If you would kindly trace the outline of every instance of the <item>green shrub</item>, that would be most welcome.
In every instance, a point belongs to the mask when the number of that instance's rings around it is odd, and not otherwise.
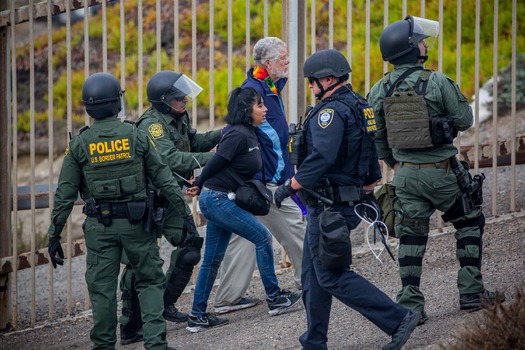
[[[228,64],[227,60],[228,0],[215,0],[215,8],[210,10],[208,1],[199,2],[197,8],[197,43],[192,42],[192,31],[191,1],[179,1],[180,45],[173,49],[173,15],[171,2],[162,2],[163,44],[161,55],[162,69],[173,69],[175,51],[179,58],[180,71],[191,77],[191,47],[197,48],[197,81],[204,89],[197,101],[200,108],[209,108],[209,74],[208,70],[209,22],[209,11],[213,10],[215,22],[215,84],[215,116],[225,115],[227,99]],[[137,0],[126,0],[107,8],[108,70],[120,77],[120,5],[125,5],[125,52],[126,96],[129,114],[138,113],[138,25],[143,29],[143,52],[144,58],[143,95],[146,100],[145,87],[148,80],[156,71],[156,0],[143,0],[143,23],[137,23]],[[383,76],[383,65],[378,43],[383,27],[384,0],[372,0],[370,16],[370,57],[365,57],[366,31],[366,13],[365,2],[352,1],[352,49],[352,83],[357,91],[365,94],[365,62],[370,64],[370,87]],[[474,94],[476,5],[475,1],[463,1],[462,6],[461,71],[460,82],[463,93],[469,98]],[[66,103],[66,27],[53,31],[54,107],[54,117],[65,119]],[[81,20],[71,26],[72,52],[72,106],[74,122],[83,122],[84,115],[80,100],[81,87],[84,80],[83,52],[84,24]],[[245,77],[245,58],[246,0],[232,0],[233,46],[232,79],[234,87],[239,85]],[[481,16],[479,46],[480,85],[492,76],[493,48],[493,3],[482,1],[480,11]],[[457,4],[452,1],[444,1],[443,37],[442,69],[451,79],[456,79],[456,38]],[[512,3],[499,1],[499,23],[498,70],[507,67],[511,61]],[[347,0],[334,0],[334,47],[347,55]],[[316,49],[327,48],[329,39],[328,16],[328,1],[316,1]],[[261,3],[254,0],[250,2],[250,41],[252,45],[264,35],[263,10]],[[269,35],[282,37],[282,1],[269,1],[268,8]],[[90,49],[101,51],[102,39],[102,12],[89,18]],[[22,71],[20,76],[28,76],[29,45],[17,47],[17,66]],[[35,109],[38,114],[47,110],[47,101],[37,97],[45,95],[47,81],[35,83],[38,90]],[[390,2],[388,11],[389,23],[402,18],[402,2]],[[437,20],[439,0],[426,0],[425,17]],[[47,34],[35,38],[35,55],[47,55]],[[19,130],[27,130],[28,105],[19,102]],[[102,53],[90,54],[90,73],[102,70]],[[524,21],[518,21],[516,48],[525,48]],[[438,42],[430,52],[427,67],[438,69]],[[419,1],[407,2],[407,13],[420,16],[422,6]],[[524,100],[522,84],[524,71],[521,67],[518,71],[519,108]],[[501,87],[499,99],[502,109],[509,105],[509,91]],[[525,18],[525,6],[518,6],[516,18]],[[39,69],[47,69],[47,56],[36,60],[41,65]],[[310,28],[308,26],[306,43],[310,55]],[[306,22],[309,26],[311,8],[308,0]],[[19,95],[20,100],[30,100]],[[501,77],[503,83],[509,78]]]
[[[510,64],[499,73],[498,90],[498,94],[497,98],[498,104],[498,113],[504,113],[510,111],[512,106],[512,68]],[[517,56],[516,65],[516,108],[519,109],[525,107],[525,54]],[[489,91],[492,97],[492,90]]]

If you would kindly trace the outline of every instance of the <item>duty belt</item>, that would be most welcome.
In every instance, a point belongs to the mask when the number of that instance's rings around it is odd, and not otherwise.
[[[110,203],[111,213],[111,218],[129,218],[128,206],[128,202],[123,202],[119,203]],[[98,212],[96,208],[88,203],[83,206],[82,212],[89,217],[97,217]]]
[[[401,166],[405,166],[423,168],[429,168],[433,167],[438,168],[449,168],[450,166],[450,161],[451,160],[447,159],[445,160],[440,162],[428,163],[421,163],[421,164],[406,162],[403,161],[399,162],[400,167]]]

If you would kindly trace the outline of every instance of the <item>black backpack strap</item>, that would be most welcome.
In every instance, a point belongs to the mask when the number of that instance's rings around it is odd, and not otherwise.
[[[390,97],[397,86],[398,82],[399,83],[407,77],[414,72],[418,70],[422,70],[424,69],[420,66],[416,66],[408,69],[395,80],[392,84],[388,90],[385,95],[385,97]]]
[[[425,95],[428,84],[429,78],[431,74],[433,71],[429,69],[424,69],[420,74],[414,86],[414,90],[418,95],[423,96]]]

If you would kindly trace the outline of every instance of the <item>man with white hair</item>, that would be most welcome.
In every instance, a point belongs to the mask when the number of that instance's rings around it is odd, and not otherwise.
[[[266,181],[267,187],[273,191],[287,179],[292,177],[294,173],[294,167],[290,161],[287,146],[289,139],[288,126],[284,109],[281,93],[287,81],[289,61],[287,43],[276,37],[265,37],[256,43],[253,50],[254,67],[249,70],[242,87],[252,87],[263,94],[265,106],[268,110],[266,116],[266,121],[258,127],[256,131],[262,153],[264,178],[260,175],[259,179]],[[247,290],[255,268],[255,246],[250,242],[234,234],[231,240],[225,257],[222,264],[220,284],[217,291],[215,301],[215,312],[220,314],[248,308],[258,304],[259,300],[244,296]],[[301,266],[303,241],[306,228],[301,211],[291,198],[283,201],[280,211],[273,203],[269,215],[258,217],[261,221],[284,248],[289,256],[294,269],[294,275],[296,287],[300,288]]]

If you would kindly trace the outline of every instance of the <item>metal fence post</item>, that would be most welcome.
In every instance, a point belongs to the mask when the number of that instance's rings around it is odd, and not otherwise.
[[[6,176],[0,176],[0,258],[11,256],[11,218],[10,171],[11,167],[10,152],[10,127],[8,106],[11,105],[8,100],[7,88],[9,72],[8,55],[8,33],[9,27],[0,28],[0,67],[1,71],[0,76],[0,151],[0,165],[1,169],[5,169]],[[12,322],[12,306],[10,282],[9,276],[13,269],[10,264],[6,264],[0,267],[0,329],[6,329]]]

